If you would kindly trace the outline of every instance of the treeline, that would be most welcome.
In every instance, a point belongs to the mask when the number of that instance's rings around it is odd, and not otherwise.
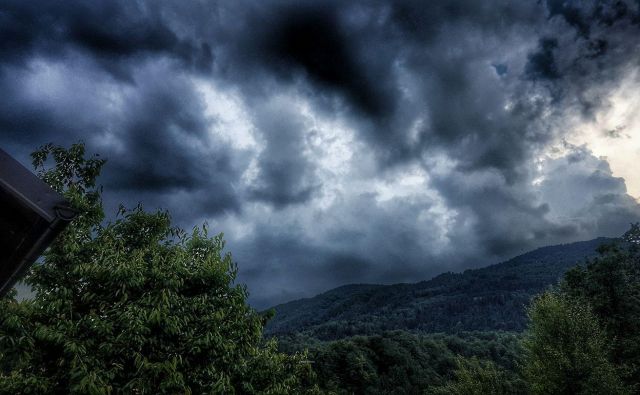
[[[436,393],[456,379],[456,373],[461,367],[478,366],[493,369],[500,374],[503,388],[508,394],[526,393],[526,384],[518,368],[522,354],[520,334],[501,332],[471,332],[454,335],[442,334],[417,334],[404,331],[392,331],[372,336],[360,336],[334,341],[325,342],[299,335],[279,339],[280,351],[292,353],[308,349],[308,356],[316,375],[317,384],[324,392],[338,394],[413,394]]]

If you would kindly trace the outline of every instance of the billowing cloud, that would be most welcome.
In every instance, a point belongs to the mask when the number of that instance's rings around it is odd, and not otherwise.
[[[637,183],[620,165],[638,162],[638,131],[634,108],[640,47],[635,44],[640,24],[639,3],[630,1],[489,1],[485,2],[417,1],[240,1],[234,2],[80,1],[52,4],[9,0],[0,4],[0,144],[26,163],[29,151],[44,143],[70,144],[80,139],[109,161],[102,179],[108,211],[121,202],[169,209],[176,221],[187,228],[207,220],[214,230],[224,231],[255,304],[261,307],[350,282],[420,281],[444,270],[459,270],[493,262],[537,246],[619,234],[640,217],[640,208],[626,188]],[[602,139],[627,142],[616,159]]]

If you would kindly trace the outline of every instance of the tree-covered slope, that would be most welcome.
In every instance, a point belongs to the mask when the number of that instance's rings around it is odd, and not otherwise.
[[[567,269],[596,255],[596,248],[611,239],[600,238],[588,241],[545,247],[529,252],[502,263],[460,273],[444,273],[430,280],[412,284],[378,285],[346,285],[308,299],[297,300],[274,307],[276,315],[267,325],[266,334],[280,336],[302,332],[320,339],[335,339],[356,335],[369,335],[397,329],[425,332],[450,332],[488,330],[520,331],[526,327],[526,318],[524,309],[531,297],[558,281]]]
[[[453,380],[460,358],[490,363],[501,373],[500,380],[507,393],[514,395],[526,393],[525,384],[518,372],[522,352],[519,334],[504,332],[463,332],[456,334],[416,334],[403,331],[391,331],[369,336],[357,336],[331,341],[321,341],[300,335],[280,339],[279,344],[281,351],[292,353],[308,350],[308,357],[316,374],[316,382],[323,392],[339,395],[344,394],[444,394],[436,389]]]

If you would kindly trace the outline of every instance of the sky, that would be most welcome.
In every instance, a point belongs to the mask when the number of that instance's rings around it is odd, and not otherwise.
[[[253,305],[259,308],[315,294],[348,283],[391,283],[423,281],[444,271],[458,271],[494,263],[541,246],[622,234],[640,215],[640,177],[636,171],[640,153],[640,1],[391,0],[67,1],[63,2],[0,0],[0,146],[28,166],[31,151],[48,142],[66,146],[83,140],[88,150],[108,160],[100,180],[107,214],[114,216],[119,204],[169,210],[175,223],[188,229],[206,222],[213,233],[223,232]]]

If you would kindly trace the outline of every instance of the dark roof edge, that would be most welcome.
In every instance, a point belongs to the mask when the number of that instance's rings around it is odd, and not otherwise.
[[[8,154],[0,148],[0,186],[13,195],[26,205],[34,210],[41,216],[49,222],[53,222],[57,218],[56,207],[69,207],[68,203],[64,198]]]

